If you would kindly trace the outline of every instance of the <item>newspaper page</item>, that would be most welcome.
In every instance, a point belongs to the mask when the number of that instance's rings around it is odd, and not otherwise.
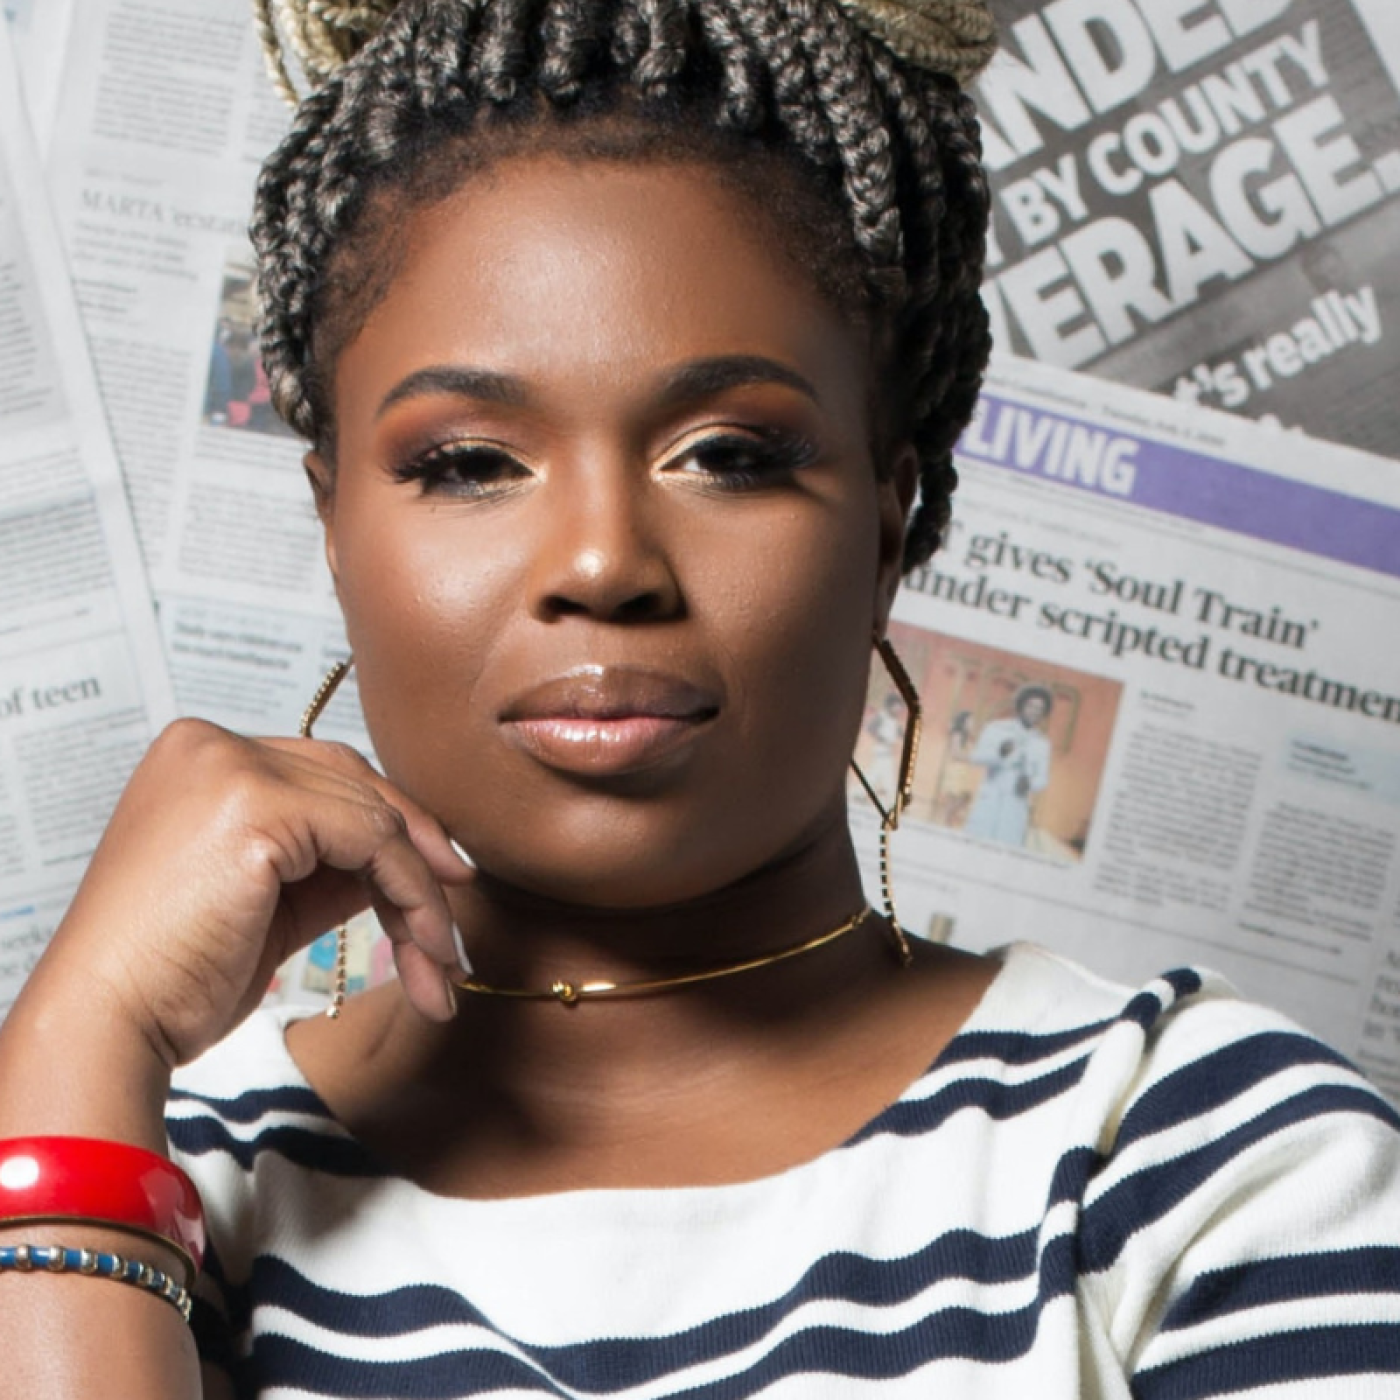
[[[45,154],[56,111],[67,41],[73,16],[74,0],[5,0],[0,9],[9,23],[22,90],[41,157]]]
[[[62,259],[43,194],[40,170],[21,102],[6,27],[0,23],[0,1017],[13,999],[61,916],[123,785],[157,728],[173,716],[173,705],[134,531]]]
[[[1202,404],[1302,428],[1314,435],[1390,455],[1400,436],[1400,258],[1400,3],[1379,0],[990,0],[1001,27],[1002,50],[976,88],[994,191],[994,236],[986,298],[999,348]]]
[[[267,80],[246,0],[73,0],[77,7],[48,169],[63,238],[132,501],[180,710],[250,733],[291,732],[320,677],[346,650],[297,440],[273,413],[254,335],[252,256],[246,233],[257,167],[284,133],[290,114]],[[355,705],[347,702],[325,717],[322,732],[362,743]]]
[[[1279,1006],[1356,1060],[1390,1093],[1400,1098],[1400,648],[1400,478],[1391,462],[1028,361],[998,360],[976,419],[961,441],[954,523],[947,547],[905,584],[890,635],[923,697],[924,725],[910,808],[892,846],[899,913],[912,931],[980,950],[1022,938],[1050,945],[1110,976],[1136,983],[1185,962],[1222,971],[1248,996]],[[877,666],[856,758],[879,792],[892,793],[905,714],[891,683]],[[851,812],[867,854],[873,846],[873,809],[852,782]]]
[[[257,168],[286,130],[291,115],[266,77],[246,0],[68,0],[75,8],[47,174],[147,565],[178,709],[248,733],[292,733],[323,674],[348,651],[301,462],[304,448],[272,411],[253,326],[253,258],[246,234]],[[330,989],[336,947],[329,935],[298,956],[271,991],[274,998],[319,1001]],[[370,916],[351,925],[349,985],[352,992],[393,974],[388,949]],[[351,675],[316,730],[370,752]]]

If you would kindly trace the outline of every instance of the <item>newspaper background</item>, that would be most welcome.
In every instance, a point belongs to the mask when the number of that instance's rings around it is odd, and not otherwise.
[[[41,158],[46,152],[46,142],[52,126],[58,99],[67,43],[74,12],[74,0],[5,0],[3,11],[9,25],[26,105],[30,116],[32,132],[38,142]]]
[[[78,0],[50,144],[48,178],[71,271],[126,478],[180,709],[247,732],[291,732],[320,676],[346,649],[301,462],[302,447],[271,413],[252,329],[252,257],[245,230],[258,164],[285,131],[290,113],[268,84],[245,0]],[[351,726],[343,733],[329,715],[325,732],[364,743],[352,706],[336,710]]]
[[[900,633],[928,691],[930,722],[918,803],[895,847],[901,913],[915,930],[977,948],[1032,936],[1115,976],[1139,977],[1184,960],[1221,966],[1248,994],[1283,1005],[1400,1092],[1400,902],[1395,854],[1400,754],[1394,727],[1216,674],[1226,629],[1194,619],[1195,589],[1209,588],[1233,605],[1306,622],[1306,659],[1320,674],[1393,696],[1400,687],[1380,638],[1396,627],[1395,465],[1025,361],[1000,362],[992,396],[1114,437],[1181,447],[1204,517],[1186,500],[1147,504],[978,461],[968,447],[954,545],[933,570],[988,584],[978,607],[907,589],[899,604]],[[136,517],[180,710],[253,732],[290,732],[319,677],[345,646],[295,443],[267,418],[250,337],[250,255],[243,233],[255,169],[288,120],[264,77],[242,0],[67,0],[75,12],[48,140],[48,180]],[[1013,239],[1005,189],[1047,167],[1213,71],[1316,21],[1329,77],[1316,91],[1287,76],[1288,99],[1239,136],[1254,138],[1323,97],[1340,104],[1345,126],[1316,140],[1353,140],[1380,182],[1396,137],[1395,16],[1387,0],[1204,0],[1176,10],[1189,28],[1226,20],[1246,37],[1067,136],[1047,127],[1044,150],[998,172],[999,274],[1064,245],[1064,235],[1149,206],[1093,195],[1093,212],[1027,249]],[[1136,383],[1171,389],[1205,351],[1225,353],[1307,314],[1301,246],[1235,280],[1202,281],[1201,297],[1091,363],[1095,372],[1131,378],[1119,361],[1152,362]],[[1028,807],[1020,846],[965,834],[985,769],[971,758],[983,729],[1011,715],[1016,685],[1029,680],[1050,690],[1048,783]],[[1029,622],[1048,601],[1136,625],[1162,611],[1093,591],[1091,559],[1181,597],[1159,630],[1208,653],[1204,666],[1127,654]],[[1285,487],[1332,488],[1381,513],[1364,517],[1375,558],[1338,558],[1315,539],[1261,539],[1245,520],[1209,514],[1240,484],[1239,466],[1256,473],[1244,498],[1266,518]],[[1291,379],[1287,402],[1364,420],[1343,437],[1386,444],[1396,338],[1383,334]],[[1390,194],[1316,242],[1358,241],[1344,292],[1372,289],[1382,333],[1395,297],[1383,248],[1395,210]],[[313,1001],[329,984],[332,944],[325,938],[284,971],[274,997]],[[1199,805],[1210,782],[1216,865],[1171,846],[1183,801]],[[392,975],[386,947],[367,918],[352,928],[351,989]],[[1054,422],[1036,416],[1011,429],[1010,451],[1032,458],[1053,451]],[[350,685],[317,731],[367,745]],[[1369,863],[1323,889],[1338,840],[1360,831]],[[1058,7],[1022,5],[1013,18],[1118,11],[1118,0],[1059,0]],[[1001,559],[968,572],[968,541],[1006,537]],[[881,698],[878,679],[863,757],[878,771]],[[1029,597],[1018,620],[985,603],[996,592]],[[1330,170],[1334,180],[1369,190],[1360,160]],[[1245,636],[1235,651],[1277,661],[1278,645]],[[874,832],[861,797],[852,812],[868,856]],[[1198,191],[1205,166],[1194,157],[1174,173]],[[1357,524],[1330,496],[1320,519]],[[1046,576],[1017,576],[1016,549]],[[1291,903],[1254,909],[1279,889]],[[1171,773],[1164,796],[1145,775]]]
[[[1047,943],[1110,976],[1139,983],[1167,966],[1200,962],[1224,972],[1250,995],[1281,1007],[1357,1060],[1391,1093],[1400,1097],[1400,650],[1400,476],[1393,463],[1023,360],[996,362],[975,423],[961,441],[954,527],[946,550],[911,578],[898,599],[892,636],[923,695],[926,725],[910,811],[893,847],[899,914],[912,930],[981,950],[1021,938]],[[1044,769],[1019,797],[1000,780],[983,735],[1039,748]],[[880,732],[891,684],[876,672],[858,758],[888,773]],[[1034,732],[1016,722],[1015,696],[1025,686],[1045,687],[1053,708]],[[874,817],[852,787],[852,812],[871,863]]]
[[[174,710],[137,543],[76,310],[45,199],[38,159],[19,97],[8,31],[0,24],[0,1016],[13,999],[63,913],[124,783],[150,740]]]
[[[1145,4],[1122,0],[991,0],[1002,29],[1003,50],[977,87],[995,193],[995,246],[986,297],[1001,348],[1253,417],[1269,417],[1319,436],[1380,452],[1394,452],[1400,413],[1394,389],[1400,365],[1400,113],[1400,7],[1391,0],[1199,0],[1195,3]]]

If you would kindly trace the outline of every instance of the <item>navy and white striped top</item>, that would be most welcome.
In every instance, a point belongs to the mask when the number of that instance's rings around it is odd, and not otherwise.
[[[169,1108],[171,1147],[203,1192],[214,1246],[195,1321],[202,1352],[231,1371],[240,1396],[553,1396],[738,1400],[742,1397],[900,1397],[1187,1400],[1202,1396],[1400,1398],[1400,1119],[1343,1060],[1275,1014],[1242,1002],[1213,974],[1173,971],[1133,994],[1041,950],[1018,944],[968,1022],[923,1077],[848,1142],[813,1161],[750,1184],[663,1190],[590,1190],[512,1200],[447,1200],[385,1173],[331,1117],[288,1057],[282,1032],[293,1011],[262,1012],[180,1076]]]

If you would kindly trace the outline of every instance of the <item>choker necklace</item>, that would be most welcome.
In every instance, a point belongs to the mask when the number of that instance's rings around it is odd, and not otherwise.
[[[577,984],[561,979],[556,979],[547,990],[493,986],[470,976],[453,984],[457,989],[478,994],[524,1000],[555,1000],[565,1005],[575,1005],[578,1001],[643,996],[756,969],[807,953],[832,942],[861,925],[874,912],[868,903],[856,914],[839,926],[804,942],[771,953],[678,976],[621,983],[600,980]]]

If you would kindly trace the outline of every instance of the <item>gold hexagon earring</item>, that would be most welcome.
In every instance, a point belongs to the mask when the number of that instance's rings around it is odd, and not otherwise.
[[[896,829],[912,794],[913,780],[922,728],[922,703],[912,680],[888,639],[876,632],[873,637],[873,647],[883,663],[906,710],[899,768],[894,792],[887,805],[853,757],[850,764],[881,819],[879,842],[879,871],[882,903],[895,949],[902,964],[906,966],[912,961],[912,949],[898,918],[893,897],[890,856],[890,837]]]
[[[313,738],[312,727],[328,705],[353,665],[354,659],[352,654],[336,663],[324,677],[306,708],[298,726],[298,737]],[[335,928],[336,948],[331,997],[326,1013],[329,1019],[339,1019],[346,997],[348,978],[348,937],[346,923]]]

